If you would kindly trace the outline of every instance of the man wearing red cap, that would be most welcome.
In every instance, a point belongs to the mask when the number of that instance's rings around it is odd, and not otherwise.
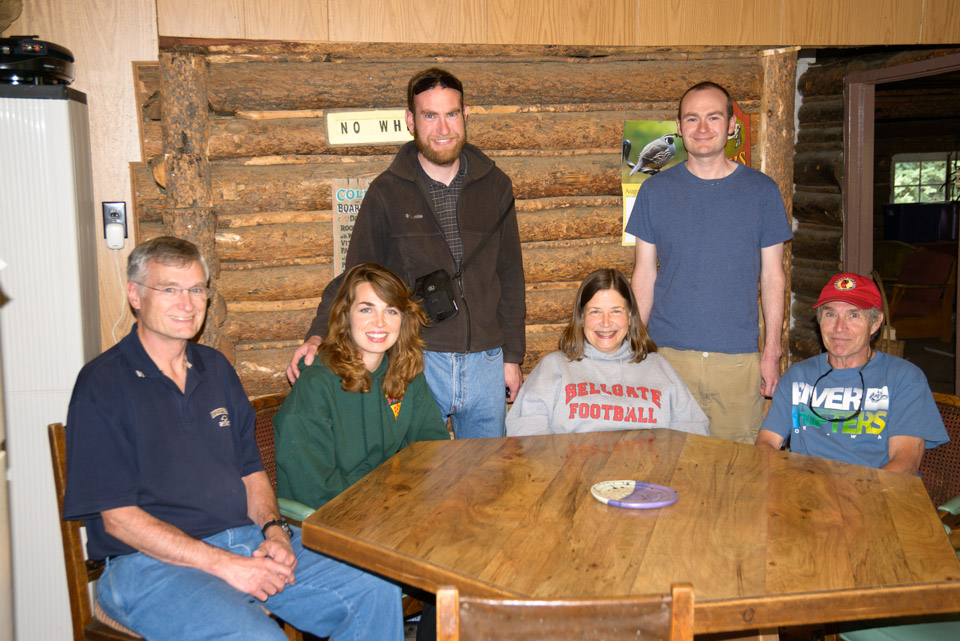
[[[756,445],[779,449],[787,438],[793,452],[916,475],[925,448],[933,448],[949,440],[923,371],[905,360],[874,350],[870,343],[883,321],[881,296],[872,279],[854,273],[839,273],[829,280],[814,306],[827,352],[793,365],[781,379],[756,441]]]

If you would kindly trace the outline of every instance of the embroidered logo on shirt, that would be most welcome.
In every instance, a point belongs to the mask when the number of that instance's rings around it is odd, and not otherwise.
[[[216,420],[219,416],[219,427],[230,427],[231,425],[227,409],[225,408],[219,408],[210,412],[211,418]]]
[[[407,213],[406,215],[405,213],[405,218],[410,219],[414,219],[418,220],[423,218],[423,214],[411,214]]]
[[[397,419],[399,414],[402,402],[402,396],[399,398],[391,398],[385,395],[385,397],[393,413],[395,420]]]

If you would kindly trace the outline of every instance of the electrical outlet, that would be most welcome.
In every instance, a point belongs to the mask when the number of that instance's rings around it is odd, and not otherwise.
[[[126,219],[126,202],[102,202],[104,238],[107,238],[107,225],[114,223],[120,223],[123,227],[123,237],[128,238]]]

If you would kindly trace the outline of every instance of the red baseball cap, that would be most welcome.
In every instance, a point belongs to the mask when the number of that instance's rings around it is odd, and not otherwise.
[[[818,299],[813,307],[816,308],[828,302],[839,301],[850,303],[861,309],[877,308],[882,310],[882,300],[879,290],[872,278],[853,273],[840,273],[833,276],[822,290]]]

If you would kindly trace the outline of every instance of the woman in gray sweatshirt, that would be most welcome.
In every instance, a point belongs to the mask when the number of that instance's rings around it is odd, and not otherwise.
[[[550,353],[539,362],[522,386],[506,421],[506,431],[509,436],[633,429],[664,428],[709,435],[708,419],[676,371],[660,356],[639,317],[636,301],[626,278],[616,269],[600,269],[588,275],[579,288],[572,316],[559,341],[559,351]]]

